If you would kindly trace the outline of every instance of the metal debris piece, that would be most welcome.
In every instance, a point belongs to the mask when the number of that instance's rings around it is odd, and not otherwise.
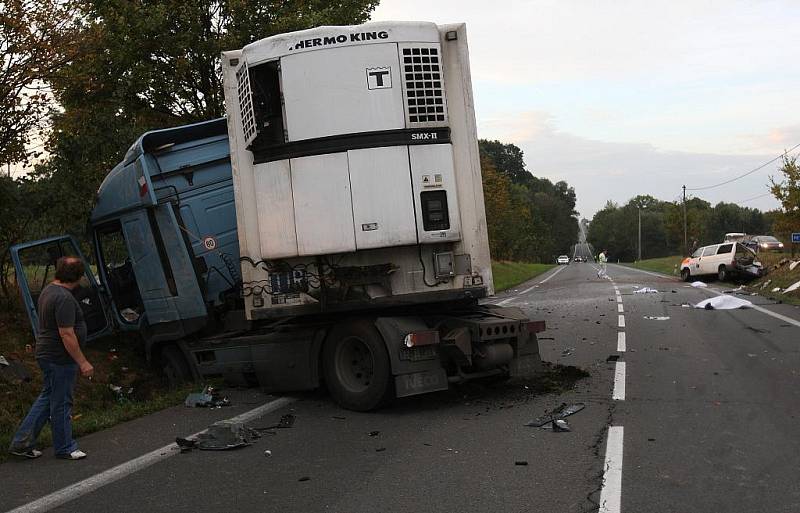
[[[668,316],[643,316],[644,319],[651,320],[657,320],[659,321],[668,320],[671,318]]]
[[[567,347],[569,348],[565,348],[561,353],[561,356],[564,357],[569,356],[573,354],[575,350],[575,348]]]
[[[585,403],[576,403],[569,405],[562,403],[562,404],[550,412],[550,413],[535,419],[525,424],[526,427],[541,427],[551,423],[555,420],[562,419],[577,413],[585,408]]]
[[[373,437],[375,437],[379,435],[380,433],[380,431],[372,431],[368,433],[368,436]]]
[[[230,406],[230,399],[226,396],[220,396],[212,386],[206,386],[201,393],[189,393],[184,403],[186,407],[202,407],[217,408],[225,406]]]
[[[648,287],[642,287],[642,288],[634,290],[633,291],[634,294],[641,294],[656,293],[660,292],[658,290]]]
[[[552,428],[553,432],[570,432],[571,428],[565,420],[561,419],[557,419],[552,422]]]

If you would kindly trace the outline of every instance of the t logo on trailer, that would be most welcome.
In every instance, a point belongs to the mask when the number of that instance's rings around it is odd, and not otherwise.
[[[391,68],[387,67],[382,67],[378,68],[366,68],[367,80],[368,90],[390,88],[392,87],[391,74]]]

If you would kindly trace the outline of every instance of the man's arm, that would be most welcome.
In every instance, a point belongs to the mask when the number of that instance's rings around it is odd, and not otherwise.
[[[94,371],[93,367],[83,354],[79,344],[78,339],[73,327],[59,327],[58,330],[62,341],[66,350],[79,366],[81,373],[84,377],[90,377],[93,375]]]

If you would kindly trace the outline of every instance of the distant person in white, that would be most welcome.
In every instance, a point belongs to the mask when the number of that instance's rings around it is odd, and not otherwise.
[[[607,250],[602,250],[598,257],[599,266],[598,273],[598,277],[605,277],[607,268],[607,253],[606,255]]]

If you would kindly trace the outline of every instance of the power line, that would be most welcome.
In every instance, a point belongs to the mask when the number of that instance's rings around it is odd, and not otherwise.
[[[745,203],[753,200],[772,195],[771,191],[763,194],[759,195],[746,199],[738,201],[737,203]]]
[[[711,189],[725,185],[733,182],[756,172],[762,169],[772,163],[782,158],[800,146],[800,142],[798,144],[774,158],[756,168],[736,177],[714,185],[691,188],[686,187],[688,191],[695,191]]]

